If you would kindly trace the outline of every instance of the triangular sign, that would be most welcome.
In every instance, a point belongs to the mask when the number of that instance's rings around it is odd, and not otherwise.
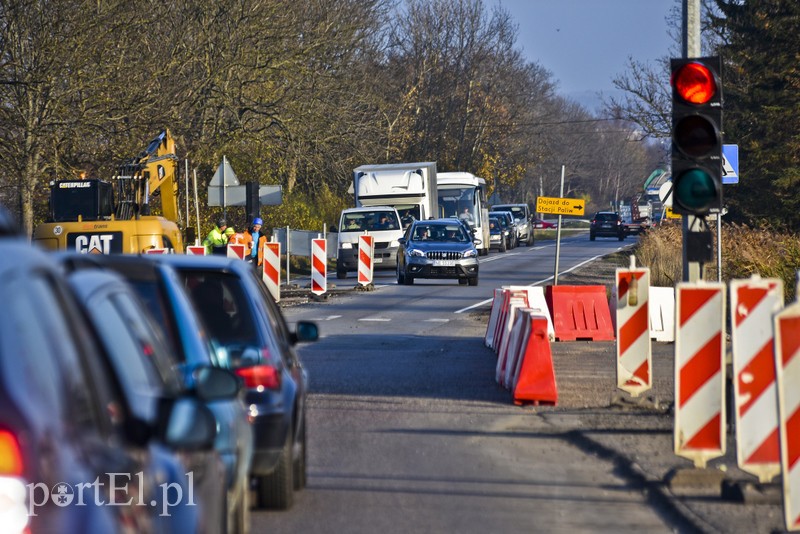
[[[236,186],[240,185],[238,178],[227,160],[223,155],[223,159],[208,186],[221,186],[223,183],[223,176],[225,186]]]

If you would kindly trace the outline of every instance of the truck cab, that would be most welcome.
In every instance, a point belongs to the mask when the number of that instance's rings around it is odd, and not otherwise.
[[[367,234],[374,237],[373,254],[373,268],[395,268],[397,263],[397,252],[399,245],[399,240],[403,235],[403,225],[396,209],[391,206],[368,206],[364,207],[346,209],[341,212],[338,230],[336,271],[338,279],[346,279],[348,271],[358,271],[359,245],[359,236]]]

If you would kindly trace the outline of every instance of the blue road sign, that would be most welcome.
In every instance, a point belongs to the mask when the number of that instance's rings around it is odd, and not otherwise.
[[[739,182],[739,168],[738,145],[732,144],[724,144],[722,152],[723,157],[723,161],[722,184],[735,184]]]

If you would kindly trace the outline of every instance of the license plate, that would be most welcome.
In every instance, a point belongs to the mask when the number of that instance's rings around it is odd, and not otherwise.
[[[436,267],[452,267],[456,265],[456,264],[455,260],[434,260],[433,262],[433,266]]]
[[[383,258],[374,258],[373,261],[374,264],[382,263]]]

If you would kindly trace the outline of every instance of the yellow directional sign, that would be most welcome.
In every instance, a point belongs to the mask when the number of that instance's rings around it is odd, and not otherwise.
[[[673,210],[671,207],[667,207],[665,213],[667,218],[672,219],[681,219],[681,215],[673,212]]]
[[[537,197],[536,211],[542,213],[565,215],[584,215],[585,203],[584,199],[578,199],[551,197]]]

